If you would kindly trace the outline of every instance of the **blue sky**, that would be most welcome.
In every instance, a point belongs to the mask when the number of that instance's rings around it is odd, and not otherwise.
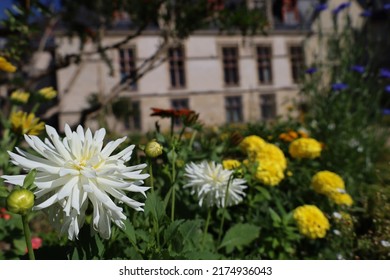
[[[5,17],[4,9],[11,8],[13,4],[18,3],[18,1],[12,0],[0,0],[0,19],[4,19]],[[40,2],[44,4],[51,5],[49,4],[54,4],[57,9],[58,9],[60,0],[41,0]]]

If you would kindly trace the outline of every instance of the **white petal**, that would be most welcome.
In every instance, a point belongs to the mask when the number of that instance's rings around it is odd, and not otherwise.
[[[72,191],[72,189],[77,187],[77,184],[79,180],[79,178],[75,176],[76,177],[73,177],[59,190],[58,195],[58,199],[60,199],[60,200],[71,195]]]
[[[35,169],[39,170],[46,171],[53,174],[58,173],[60,169],[59,167],[55,167],[45,164],[37,162],[30,160],[11,152],[8,152],[14,163],[23,167],[24,168],[31,170],[31,169]]]
[[[119,145],[125,141],[127,137],[123,137],[114,141],[109,142],[101,152],[101,153],[104,158],[108,158],[111,154]]]
[[[53,195],[49,198],[43,202],[33,207],[33,210],[40,210],[48,207],[52,205],[56,202],[58,201],[58,196],[56,192],[54,195]]]

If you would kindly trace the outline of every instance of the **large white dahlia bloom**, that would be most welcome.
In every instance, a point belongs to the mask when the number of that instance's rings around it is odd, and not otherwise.
[[[93,134],[90,129],[84,130],[80,125],[75,132],[67,125],[65,125],[65,136],[62,140],[55,129],[50,126],[46,126],[46,131],[49,138],[42,141],[36,136],[25,135],[25,139],[29,145],[39,156],[34,155],[17,148],[18,153],[8,152],[13,162],[27,171],[34,169],[38,170],[35,181],[37,188],[35,192],[36,200],[34,211],[47,208],[50,220],[62,234],[67,234],[69,239],[77,238],[80,229],[84,223],[88,205],[93,215],[91,223],[94,230],[98,232],[102,238],[109,238],[111,234],[111,221],[120,227],[124,227],[125,216],[122,208],[118,205],[124,203],[138,211],[143,211],[143,204],[130,198],[126,195],[126,191],[137,192],[144,195],[148,187],[142,187],[143,181],[150,175],[141,173],[147,164],[131,166],[124,165],[130,158],[135,145],[133,145],[112,156],[113,151],[124,141],[126,137],[110,142],[103,148],[103,140],[106,133],[104,127]],[[22,185],[26,175],[4,175],[5,182],[16,185]]]
[[[209,207],[216,205],[219,208],[224,207],[226,199],[226,206],[229,206],[237,204],[242,201],[244,196],[246,195],[243,190],[247,188],[245,179],[231,178],[234,171],[223,169],[222,164],[211,162],[203,161],[198,164],[191,162],[185,166],[185,175],[188,179],[188,183],[183,186],[185,188],[192,187],[192,194],[197,194],[199,201],[199,205],[202,206],[204,202]]]

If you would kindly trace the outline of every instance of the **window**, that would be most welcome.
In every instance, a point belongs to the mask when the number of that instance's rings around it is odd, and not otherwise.
[[[170,73],[171,87],[176,88],[181,88],[185,87],[186,82],[185,77],[185,71],[184,67],[185,67],[184,55],[184,51],[182,47],[179,47],[175,48],[171,48],[168,50],[169,60],[169,69]]]
[[[239,79],[238,58],[238,48],[236,47],[223,47],[222,50],[223,59],[224,81],[226,86],[235,86],[239,84]]]
[[[132,91],[137,89],[136,77],[137,77],[136,67],[135,52],[134,48],[122,48],[124,49],[119,49],[120,63],[120,67],[121,83],[125,83],[129,81],[129,87]]]
[[[270,46],[259,46],[256,48],[257,52],[257,56],[258,76],[259,82],[264,84],[268,84],[272,83],[272,51]]]
[[[305,65],[304,60],[304,56],[303,47],[301,46],[290,46],[291,69],[293,81],[296,83],[298,82],[304,70]]]
[[[261,109],[261,116],[263,120],[267,120],[274,119],[276,116],[276,101],[275,94],[262,94],[264,95],[260,95]]]
[[[171,102],[171,106],[174,110],[189,109],[189,103],[187,98],[182,98],[184,99],[172,99]],[[182,125],[182,121],[181,118],[175,118],[174,122],[175,126],[180,126]]]
[[[243,121],[242,108],[242,101],[241,96],[235,96],[233,97],[226,97],[225,99],[226,119],[227,123],[234,123],[241,122]]]
[[[131,104],[131,110],[128,116],[125,120],[125,127],[130,130],[141,130],[141,117],[140,102],[138,101],[132,101]]]

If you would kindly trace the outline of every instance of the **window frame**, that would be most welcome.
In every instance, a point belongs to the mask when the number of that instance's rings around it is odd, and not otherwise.
[[[236,45],[224,45],[222,46],[221,47],[221,58],[222,64],[223,82],[225,87],[236,87],[240,86],[240,56],[239,47]],[[230,54],[227,56],[225,56],[225,50],[227,50],[228,49],[234,49],[236,52],[235,56]],[[234,81],[229,81],[232,79]],[[235,61],[230,61],[233,60]],[[228,75],[226,74],[229,73]]]
[[[293,84],[298,84],[301,80],[301,76],[302,78],[305,68],[305,56],[304,47],[302,43],[292,43],[288,44],[288,52],[290,65],[291,77]],[[301,52],[299,55],[295,54],[293,54],[292,49],[295,48],[299,48]]]
[[[256,43],[255,48],[256,68],[257,72],[258,83],[261,85],[271,85],[274,83],[273,62],[273,53],[272,44],[268,43],[260,43],[262,44],[257,44]],[[260,73],[261,73],[260,68],[265,69],[264,63],[269,63],[268,64],[268,68],[270,77],[269,81],[262,81]],[[261,48],[265,48],[269,50],[268,56],[267,56],[259,55],[259,50]],[[269,61],[265,62],[264,62],[264,60],[268,60]],[[263,61],[259,61],[262,59]]]
[[[225,104],[225,115],[226,123],[242,123],[244,122],[243,107],[243,99],[242,95],[232,95],[230,96],[225,96],[224,100]],[[239,101],[237,106],[236,104],[231,104],[234,103],[229,101],[229,100],[237,99]],[[234,115],[237,114],[238,118],[238,120],[234,120]]]
[[[270,121],[268,120],[273,120],[276,118],[277,114],[277,100],[276,93],[271,93],[273,92],[269,93],[264,93],[260,94],[259,98],[260,100],[260,108],[261,120]],[[270,96],[271,96],[272,102],[267,102],[266,99]],[[266,113],[264,112],[269,112],[270,110],[271,112],[270,116],[266,116]],[[264,108],[270,107],[270,105],[274,106],[269,110],[270,109],[264,110]]]
[[[171,108],[175,110],[188,109],[189,111],[190,107],[189,105],[190,101],[189,98],[185,97],[180,98],[179,96],[178,98],[174,98],[170,99]],[[183,125],[182,120],[181,118],[177,117],[174,120],[174,125],[175,127],[179,127]],[[175,103],[180,104],[179,106],[175,106]],[[184,106],[181,105],[185,104],[184,105]]]
[[[133,82],[129,83],[128,88],[129,90],[134,91],[138,90],[137,75],[137,55],[135,46],[125,46],[118,49],[119,60],[119,64],[120,82],[122,84],[126,83],[126,82],[129,78],[133,76],[134,78]],[[129,51],[131,51],[133,56],[129,56]],[[122,56],[122,51],[126,55]],[[122,58],[124,57],[125,59]]]
[[[168,52],[168,73],[170,84],[170,88],[173,89],[181,89],[186,88],[187,84],[186,65],[186,53],[184,48],[185,47],[181,45],[179,46],[170,47],[167,52]],[[175,56],[177,50],[181,50],[181,56]],[[173,56],[171,56],[171,51],[173,52]],[[180,66],[180,62],[182,63]],[[181,82],[182,79],[182,84]]]

